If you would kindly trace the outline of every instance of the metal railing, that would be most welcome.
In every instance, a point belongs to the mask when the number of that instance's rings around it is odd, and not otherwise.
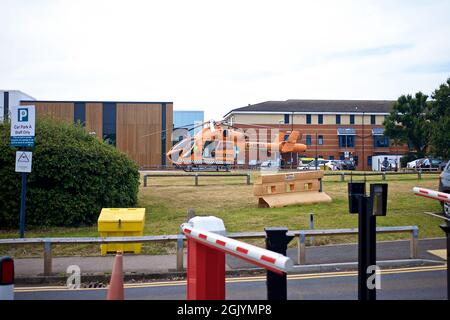
[[[422,175],[425,174],[439,174],[442,172],[438,171],[430,171],[426,172],[418,171],[413,171],[411,172],[369,172],[363,173],[359,172],[355,173],[347,172],[326,172],[325,171],[324,176],[340,176],[340,181],[343,182],[345,181],[345,176],[361,177],[362,176],[382,176],[382,180],[385,181],[387,176],[404,175],[406,175],[417,174],[418,178],[418,179],[422,179]]]
[[[236,173],[228,174],[202,174],[197,173],[193,174],[150,174],[144,175],[144,187],[148,187],[148,181],[147,181],[149,177],[170,178],[175,178],[175,177],[179,178],[192,177],[194,178],[195,186],[199,186],[199,177],[246,177],[246,181],[247,185],[250,185],[251,181],[250,180],[250,174],[247,173],[243,174],[234,174]]]
[[[0,239],[0,245],[15,245],[38,244],[43,244],[44,248],[44,263],[43,267],[45,276],[50,276],[52,273],[52,246],[56,244],[94,244],[117,243],[132,243],[155,242],[167,242],[176,241],[177,254],[176,255],[176,271],[183,271],[184,252],[183,252],[185,236],[181,234],[177,235],[144,236],[138,237],[98,237],[52,238]],[[300,266],[306,264],[306,237],[329,236],[352,235],[358,234],[358,228],[351,228],[349,229],[301,230],[291,231],[288,234],[298,237],[297,256],[297,262]],[[414,259],[418,257],[418,242],[419,228],[416,226],[402,226],[398,227],[379,227],[376,229],[377,233],[411,233],[410,246],[410,258]],[[235,239],[247,239],[266,238],[266,232],[243,232],[241,233],[228,233],[227,237]]]

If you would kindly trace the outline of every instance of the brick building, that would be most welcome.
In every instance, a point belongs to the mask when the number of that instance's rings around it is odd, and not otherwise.
[[[357,100],[287,100],[285,101],[269,101],[231,110],[224,116],[225,120],[232,122],[234,126],[244,129],[251,128],[258,131],[265,127],[269,130],[277,129],[285,133],[295,130],[300,131],[301,137],[296,141],[307,145],[306,153],[299,156],[316,157],[327,159],[339,159],[354,158],[358,170],[370,170],[372,165],[372,157],[376,155],[397,154],[404,154],[409,149],[405,146],[396,146],[384,133],[383,121],[391,111],[395,101]],[[286,153],[283,157],[285,164],[295,166],[298,162],[297,156]]]

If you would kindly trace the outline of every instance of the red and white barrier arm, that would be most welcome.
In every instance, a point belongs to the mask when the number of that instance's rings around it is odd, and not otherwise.
[[[443,202],[445,202],[450,203],[450,194],[445,193],[432,190],[423,188],[415,187],[413,189],[414,194],[420,196],[425,197]]]
[[[290,258],[275,252],[242,242],[214,233],[203,230],[193,228],[190,224],[186,223],[181,225],[181,228],[186,237],[191,238],[213,248],[235,256],[262,267],[277,273],[287,273],[293,265],[293,262]]]

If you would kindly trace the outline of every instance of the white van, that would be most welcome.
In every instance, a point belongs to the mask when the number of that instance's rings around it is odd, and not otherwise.
[[[399,170],[400,168],[400,159],[404,156],[402,155],[378,155],[372,157],[372,170],[375,171],[383,171],[388,170],[386,171],[393,170],[391,171]],[[383,165],[384,160],[385,162],[385,158],[387,160],[389,164],[387,168]]]

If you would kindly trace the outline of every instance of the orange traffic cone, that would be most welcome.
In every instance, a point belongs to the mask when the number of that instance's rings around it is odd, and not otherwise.
[[[108,290],[107,296],[107,300],[124,300],[124,286],[123,263],[123,256],[122,252],[117,252],[114,262],[110,283]]]

